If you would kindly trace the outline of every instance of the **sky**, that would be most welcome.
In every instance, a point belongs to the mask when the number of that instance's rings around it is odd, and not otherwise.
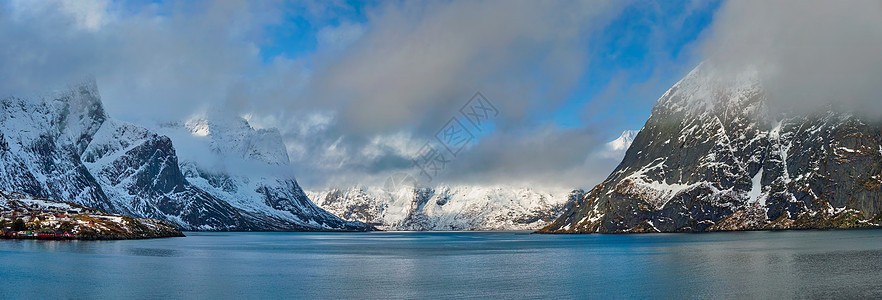
[[[763,65],[779,108],[823,106],[833,99],[856,110],[875,113],[882,68],[882,16],[879,1],[602,1],[115,1],[9,0],[0,4],[0,52],[0,96],[37,93],[91,76],[96,79],[107,111],[114,118],[140,124],[185,121],[196,117],[216,119],[246,118],[254,128],[278,128],[298,180],[307,190],[358,184],[380,184],[391,175],[411,174],[423,184],[517,185],[588,189],[605,178],[619,162],[621,153],[605,145],[626,130],[640,130],[658,97],[703,60],[734,68],[747,63]],[[482,113],[476,126],[465,112]]]

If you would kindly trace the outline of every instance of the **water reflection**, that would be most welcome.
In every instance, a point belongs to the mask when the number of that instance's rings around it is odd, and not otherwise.
[[[132,248],[127,250],[128,254],[139,256],[149,256],[166,257],[170,257],[179,256],[179,251],[169,249],[151,248]]]

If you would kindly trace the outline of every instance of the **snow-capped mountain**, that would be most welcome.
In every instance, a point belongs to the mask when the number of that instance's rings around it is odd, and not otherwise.
[[[612,141],[607,143],[608,150],[617,151],[625,151],[631,144],[639,131],[637,130],[626,130],[616,139]]]
[[[182,173],[187,181],[198,188],[226,201],[235,207],[250,212],[257,213],[279,219],[292,221],[302,226],[346,230],[362,230],[366,228],[363,224],[356,222],[346,222],[313,204],[298,184],[290,170],[289,161],[281,135],[276,129],[253,129],[245,119],[232,117],[219,120],[210,120],[199,117],[181,123],[162,124],[157,130],[171,137],[175,141],[185,146],[178,148]]]
[[[639,131],[637,130],[625,130],[619,137],[614,140],[607,143],[606,146],[606,152],[602,153],[604,157],[609,158],[621,159],[624,155],[626,151],[630,146]]]
[[[52,92],[41,98],[33,97],[29,98],[7,97],[0,100],[3,109],[0,114],[0,190],[15,191],[44,198],[64,200],[108,211],[117,211],[93,176],[81,162],[80,157],[105,119],[104,111],[100,103],[95,85],[87,83]]]
[[[721,72],[705,62],[698,66],[660,98],[647,122],[634,139],[621,163],[603,183],[599,184],[541,232],[654,232],[813,228],[843,228],[877,226],[882,222],[882,127],[879,121],[867,120],[833,110],[811,115],[772,114],[756,68],[747,67],[735,74]]]
[[[213,185],[190,179],[209,177],[218,180],[231,177],[217,171],[218,176],[192,176],[200,169],[180,163],[171,139],[140,126],[111,119],[105,114],[94,79],[39,97],[7,97],[0,100],[3,109],[0,115],[0,189],[20,192],[43,198],[76,203],[110,212],[169,221],[186,230],[365,230],[364,225],[344,221],[320,209],[306,199],[293,177],[279,180],[276,184],[243,185],[236,182],[226,183],[228,189],[251,189],[266,196],[257,207],[270,206],[276,210],[252,209],[250,199],[237,198],[208,187]],[[234,144],[241,141],[217,139],[217,144],[231,145],[231,151],[247,150],[242,159],[254,158],[267,163],[283,161],[276,150],[256,150],[265,138],[267,132],[257,132],[247,138],[255,143]]]
[[[535,230],[547,225],[584,194],[583,190],[547,189],[518,186],[442,185],[431,187],[416,187],[416,182],[407,182],[407,176],[400,174],[397,185],[387,180],[386,186],[358,186],[346,188],[336,188],[320,191],[308,191],[309,198],[326,210],[347,220],[366,222],[384,230]],[[616,139],[605,144],[604,148],[594,154],[605,160],[620,160],[638,132],[627,129]]]
[[[433,188],[418,188],[412,185],[401,185],[395,188],[359,186],[347,189],[333,189],[325,191],[307,193],[319,206],[347,220],[366,222],[384,230],[533,230],[546,225],[561,213],[566,203],[580,198],[584,191],[542,192],[527,188],[516,188],[501,186],[487,187],[465,186],[440,186]]]
[[[289,159],[281,135],[277,129],[253,129],[245,119],[234,117],[228,117],[221,120],[209,120],[203,116],[192,118],[184,122],[182,127],[178,124],[165,124],[160,128],[176,129],[174,128],[185,129],[194,137],[209,137],[207,141],[212,151],[221,156],[237,159],[260,162],[272,165],[288,165]]]

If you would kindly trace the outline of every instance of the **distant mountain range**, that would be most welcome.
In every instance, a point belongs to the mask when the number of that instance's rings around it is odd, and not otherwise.
[[[582,190],[557,190],[539,186],[535,187],[496,185],[446,185],[442,184],[430,187],[420,187],[404,184],[395,186],[366,186],[362,185],[345,188],[335,188],[318,191],[307,191],[309,198],[326,210],[347,220],[366,222],[384,230],[537,230],[549,224],[562,213],[566,205],[580,199],[586,192]],[[626,130],[616,139],[606,144],[600,154],[603,159],[620,160],[638,132],[634,130]]]
[[[206,145],[206,151],[190,157],[209,157],[205,161],[179,160],[172,138],[140,126],[111,119],[105,112],[94,79],[38,97],[7,97],[0,100],[3,109],[0,113],[0,189],[89,206],[109,212],[168,221],[185,230],[368,230],[372,228],[362,223],[345,221],[316,206],[307,198],[292,175],[249,172],[248,166],[270,167],[288,165],[288,158],[277,130],[254,130],[243,119],[220,123],[197,120],[182,124],[165,124],[156,129],[172,133],[189,132],[178,136],[183,143],[190,135]]]
[[[833,109],[809,115],[781,113],[772,114],[758,71],[749,67],[738,73],[722,72],[705,62],[695,68],[660,98],[645,125],[634,138],[621,163],[608,178],[567,208],[560,217],[541,231],[549,233],[693,232],[735,230],[878,227],[882,219],[882,124]]]
[[[585,191],[577,190],[570,192],[543,192],[529,188],[519,188],[503,186],[443,186],[431,187],[401,186],[391,190],[387,188],[359,186],[343,189],[332,189],[320,192],[308,192],[309,197],[323,208],[347,220],[366,222],[384,230],[535,230],[548,224],[560,214],[565,204],[582,196]]]

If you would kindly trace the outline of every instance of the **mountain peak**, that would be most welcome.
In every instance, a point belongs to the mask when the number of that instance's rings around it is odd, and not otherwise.
[[[874,227],[882,224],[880,179],[876,175],[882,161],[882,127],[878,121],[865,120],[833,110],[818,115],[780,114],[771,119],[766,95],[755,67],[745,66],[740,70],[720,69],[703,62],[675,85],[659,99],[649,118],[617,167],[606,180],[574,204],[543,232],[665,232],[809,228]]]
[[[631,144],[636,136],[639,132],[639,130],[624,130],[618,138],[612,141],[607,143],[607,147],[611,150],[616,151],[625,151]]]
[[[182,126],[194,137],[209,137],[212,149],[223,155],[238,157],[243,159],[262,162],[272,165],[287,165],[290,161],[280,132],[276,128],[256,129],[251,126],[247,120],[241,117],[223,118],[209,118],[203,115],[199,115],[185,121]]]
[[[68,88],[74,90],[85,91],[91,94],[98,95],[98,86],[97,81],[95,77],[91,75],[88,75],[71,82],[68,84]]]

